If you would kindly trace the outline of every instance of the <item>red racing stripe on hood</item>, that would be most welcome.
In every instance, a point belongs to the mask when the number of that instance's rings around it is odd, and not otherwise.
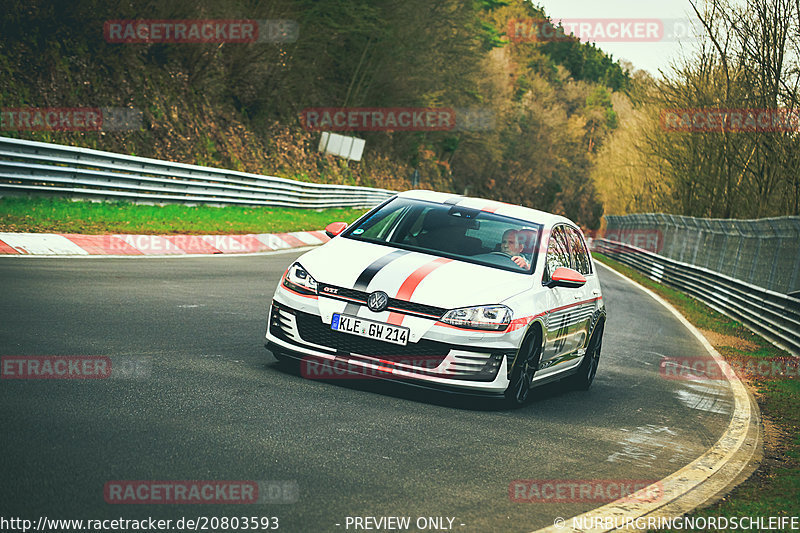
[[[417,268],[403,283],[399,289],[395,298],[401,300],[409,300],[418,286],[426,276],[438,268],[453,261],[452,259],[443,258],[439,258]],[[388,318],[388,323],[396,325],[402,324],[405,315],[395,312],[391,312]]]

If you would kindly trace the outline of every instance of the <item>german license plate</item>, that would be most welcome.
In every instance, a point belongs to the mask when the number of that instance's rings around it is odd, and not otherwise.
[[[353,316],[334,313],[332,320],[331,329],[368,338],[405,346],[407,344],[409,336],[409,329],[405,327],[392,325],[385,323],[373,321]]]

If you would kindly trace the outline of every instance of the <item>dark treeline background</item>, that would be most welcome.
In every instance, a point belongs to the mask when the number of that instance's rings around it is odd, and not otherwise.
[[[573,40],[555,43],[509,43],[504,34],[510,18],[542,18],[544,14],[525,1],[402,0],[292,0],[260,1],[132,0],[114,4],[101,0],[47,1],[5,0],[0,31],[0,107],[127,106],[144,111],[144,123],[138,131],[114,133],[5,132],[12,135],[308,180],[408,188],[413,169],[419,169],[421,187],[485,196],[567,214],[586,226],[596,227],[603,212],[589,173],[593,155],[616,124],[609,94],[628,88],[629,75],[598,48]],[[473,131],[355,133],[366,140],[364,161],[351,163],[316,152],[320,134],[304,131],[298,119],[301,109],[319,106],[421,107],[428,106],[488,110],[494,119]],[[103,39],[103,22],[122,19],[201,19],[205,18],[290,19],[298,22],[299,38],[291,43],[216,44],[109,44]]]
[[[697,185],[687,194],[677,168],[701,181],[710,171],[718,181],[715,159],[703,161],[700,137],[667,135],[652,124],[654,114],[672,86],[620,64],[594,46],[573,39],[556,42],[512,42],[506,34],[509,19],[543,18],[547,15],[524,0],[324,0],[219,1],[213,0],[130,0],[113,5],[103,0],[4,0],[0,24],[0,107],[133,107],[144,112],[140,129],[124,132],[2,132],[8,135],[313,181],[379,186],[400,190],[408,188],[414,168],[420,171],[420,187],[483,196],[564,214],[588,228],[597,228],[602,214],[652,210],[705,214],[717,213],[697,198]],[[320,133],[304,131],[298,117],[305,107],[445,107],[477,109],[493,117],[472,130],[443,132],[354,132],[367,142],[363,162],[349,162],[317,152]],[[289,19],[297,22],[300,36],[295,42],[238,44],[109,44],[103,38],[104,21],[132,19]],[[731,201],[723,216],[744,216]],[[689,87],[690,79],[677,77],[674,87]],[[783,180],[781,171],[770,166],[774,182]],[[769,139],[754,142],[768,148]],[[717,199],[719,186],[708,194]]]

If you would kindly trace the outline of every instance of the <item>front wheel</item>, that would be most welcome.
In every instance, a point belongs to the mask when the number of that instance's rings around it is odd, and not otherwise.
[[[566,378],[567,383],[570,388],[577,390],[588,390],[594,380],[598,366],[602,346],[603,326],[601,323],[596,329],[591,339],[583,360],[576,374]]]
[[[528,335],[523,342],[511,373],[510,383],[504,394],[506,402],[509,406],[520,406],[524,404],[528,398],[531,384],[538,365],[541,352],[541,344],[538,332]]]

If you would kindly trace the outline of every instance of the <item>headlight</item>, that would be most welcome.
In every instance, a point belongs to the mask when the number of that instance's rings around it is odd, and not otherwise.
[[[317,281],[298,263],[294,263],[288,270],[285,276],[283,283],[284,286],[292,290],[302,294],[317,294]]]
[[[508,307],[501,305],[493,305],[489,306],[480,306],[455,309],[448,312],[444,315],[441,321],[448,324],[464,328],[501,331],[506,329],[511,322],[512,312]]]

